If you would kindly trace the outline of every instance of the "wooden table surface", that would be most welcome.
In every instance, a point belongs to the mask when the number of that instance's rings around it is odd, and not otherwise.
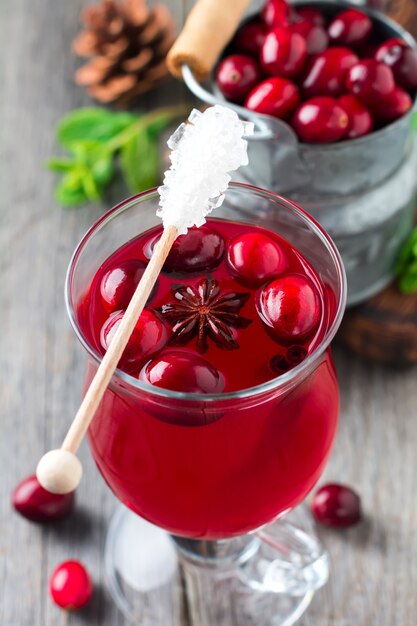
[[[117,503],[102,481],[84,444],[81,454],[86,474],[79,490],[77,512],[70,520],[48,528],[29,523],[12,512],[9,496],[16,482],[33,471],[41,453],[60,442],[79,401],[84,361],[84,354],[67,321],[63,295],[65,273],[72,251],[84,232],[104,210],[104,205],[63,211],[53,200],[54,177],[44,169],[45,160],[56,152],[53,127],[61,116],[75,107],[89,103],[82,91],[74,86],[72,78],[76,62],[69,52],[83,0],[0,0],[0,373],[1,430],[0,443],[0,626],[123,626],[126,622],[112,602],[103,584],[103,546],[108,520]],[[397,371],[367,363],[335,349],[342,393],[342,413],[336,445],[322,481],[334,480],[351,484],[361,493],[367,521],[348,531],[319,530],[320,536],[331,554],[331,582],[316,595],[310,608],[300,622],[301,626],[414,626],[417,622],[417,403],[416,369]],[[88,610],[70,615],[56,608],[47,595],[48,576],[59,561],[78,557],[89,567],[98,589]],[[185,89],[172,83],[152,97],[144,99],[144,106],[185,98]],[[181,22],[184,9],[179,0],[168,2]]]

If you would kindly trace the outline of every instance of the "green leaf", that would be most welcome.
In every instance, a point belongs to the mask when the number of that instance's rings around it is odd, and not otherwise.
[[[74,185],[74,181],[69,181],[65,176],[55,189],[55,198],[59,205],[66,207],[78,206],[87,202],[88,202],[88,198],[79,180],[77,185]]]
[[[417,113],[414,113],[412,119],[412,126],[414,130],[417,130]]]
[[[97,186],[101,189],[107,185],[112,179],[114,175],[115,171],[113,164],[112,156],[107,155],[103,155],[95,161],[92,165],[91,172],[95,182]]]
[[[60,144],[64,147],[70,149],[73,143],[87,140],[91,140],[103,143],[108,141],[137,121],[137,116],[129,113],[124,112],[116,113],[100,107],[87,107],[73,111],[62,119],[58,125],[57,132],[57,138]]]
[[[398,286],[401,292],[408,295],[414,293],[417,289],[417,272],[415,273],[408,273],[404,275],[400,278]]]
[[[63,173],[70,171],[74,166],[74,160],[56,158],[49,160],[46,165],[49,170],[58,172]]]
[[[415,259],[417,259],[417,228],[414,228],[410,235],[408,239],[401,250],[396,264],[396,271],[397,275],[403,274],[407,269],[410,263]]]
[[[158,150],[156,142],[148,136],[147,132],[143,131],[126,143],[121,152],[121,167],[124,178],[130,189],[135,193],[145,190],[156,185],[158,181]]]

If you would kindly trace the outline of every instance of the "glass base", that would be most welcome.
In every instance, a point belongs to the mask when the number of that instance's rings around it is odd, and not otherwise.
[[[172,537],[164,531],[150,524],[122,506],[114,515],[109,528],[105,551],[105,567],[111,593],[117,605],[129,620],[145,626],[181,626],[187,613],[189,624],[200,626],[289,626],[297,621],[307,608],[316,590],[324,585],[328,578],[328,556],[315,536],[310,518],[302,506],[281,521],[277,521],[253,534],[228,540],[202,541]]]

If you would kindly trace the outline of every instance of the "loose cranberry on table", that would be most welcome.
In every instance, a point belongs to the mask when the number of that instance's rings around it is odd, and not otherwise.
[[[291,9],[288,3],[284,0],[267,0],[267,1],[262,10],[261,15],[263,21],[269,29],[278,26],[285,25],[290,17]]]
[[[227,100],[238,103],[242,102],[254,86],[259,83],[261,77],[261,73],[258,65],[254,59],[244,55],[236,54],[224,58],[217,68],[216,77],[217,85]]]
[[[259,52],[267,33],[265,25],[260,20],[253,20],[243,25],[238,31],[232,43],[232,47],[235,52],[243,54],[249,54],[257,59],[259,55]]]
[[[273,116],[282,119],[288,118],[300,102],[300,98],[299,91],[296,85],[286,78],[269,78],[262,82],[251,91],[245,102],[245,107],[259,113]]]
[[[377,103],[380,99],[385,97],[392,93],[395,87],[394,77],[391,69],[386,65],[373,59],[367,59],[359,62],[351,67],[348,71],[346,77],[346,87],[348,91],[355,95],[365,104],[371,107]]]
[[[110,312],[127,308],[135,290],[146,268],[146,264],[137,260],[126,260],[110,270],[103,276],[100,286],[100,291],[104,308]],[[151,300],[157,288],[155,284],[148,301]]]
[[[160,318],[153,312],[145,309],[142,313],[134,329],[127,345],[120,360],[119,366],[129,371],[133,369],[146,359],[151,357],[162,349],[167,344],[169,337],[169,332],[167,328]],[[107,350],[113,337],[118,329],[124,314],[123,310],[112,314],[106,321],[101,329],[100,340],[102,347]]]
[[[361,506],[361,502],[359,497],[355,491],[349,487],[338,484],[327,484],[319,489],[314,496],[311,505],[311,510],[316,521],[324,525],[335,528],[342,528],[351,526],[359,522],[362,516]]]
[[[303,36],[306,42],[307,52],[310,55],[317,54],[323,52],[328,46],[329,39],[327,33],[323,27],[305,19],[299,18],[291,23],[288,28],[292,32],[297,33],[302,36]]]
[[[306,276],[295,274],[288,274],[273,280],[260,290],[257,305],[259,315],[267,327],[268,331],[276,340],[284,342],[301,342],[312,336],[317,331],[321,318],[321,302],[319,294],[313,282]]]
[[[390,94],[376,102],[373,107],[374,113],[377,120],[383,123],[388,123],[394,121],[407,113],[412,107],[413,103],[409,93],[400,87],[395,87],[393,91]]]
[[[53,600],[60,607],[67,610],[75,610],[80,609],[88,603],[92,595],[93,589],[90,577],[85,567],[78,561],[73,560],[71,561],[66,561],[57,566],[50,577],[49,586],[50,593]]]
[[[307,21],[317,26],[325,27],[326,20],[322,12],[318,9],[314,7],[301,7],[296,9],[295,14],[295,20],[299,19]]]
[[[163,272],[173,272],[186,273],[199,272],[203,270],[212,270],[220,263],[223,257],[225,246],[223,237],[215,230],[206,224],[198,228],[189,228],[187,235],[180,235],[175,241],[171,249],[167,259],[163,267]]]
[[[336,99],[328,97],[317,97],[309,100],[300,105],[296,111],[292,119],[292,125],[300,140],[306,143],[329,143],[339,141],[347,136],[349,125],[349,119],[345,110]]]
[[[257,287],[261,285],[271,278],[280,274],[285,270],[288,264],[286,256],[278,243],[266,235],[261,233],[254,232],[236,236],[230,243],[227,260],[229,268],[238,281],[250,287]]]
[[[41,486],[35,474],[31,475],[19,483],[12,492],[12,504],[15,510],[24,517],[32,521],[41,522],[50,522],[57,521],[69,515],[72,511],[74,507],[75,495],[74,491],[68,494],[59,495],[50,493]]]
[[[338,14],[329,25],[328,30],[328,34],[331,41],[334,45],[349,46],[356,46],[364,44],[372,33],[372,21],[370,17],[362,11],[355,9],[349,9]]]
[[[143,367],[139,375],[139,379],[147,382],[155,386],[174,391],[180,392],[210,394],[221,393],[224,389],[224,381],[223,377],[216,368],[209,363],[206,359],[186,349],[177,349],[168,351],[160,355]]]
[[[311,98],[317,96],[329,96],[336,97],[342,95],[345,91],[345,78],[348,71],[352,66],[359,62],[359,58],[352,51],[347,48],[342,48],[336,47],[328,49],[314,57],[308,65],[306,73],[301,84],[303,95],[307,98]]]
[[[338,101],[340,105],[347,113],[349,122],[346,137],[348,139],[354,139],[369,134],[373,129],[374,124],[372,115],[368,108],[363,105],[359,99],[352,95],[346,94],[348,95],[341,96]]]
[[[307,57],[307,46],[306,41],[303,36],[286,28],[281,27],[277,27],[268,33],[260,50],[260,61],[263,69],[268,75],[288,78],[292,78],[300,74],[304,67]]]
[[[396,83],[405,89],[410,90],[417,88],[417,52],[413,49],[404,41],[397,38],[393,38],[383,43],[377,50],[375,56],[376,60],[382,62],[387,65],[392,69]]]

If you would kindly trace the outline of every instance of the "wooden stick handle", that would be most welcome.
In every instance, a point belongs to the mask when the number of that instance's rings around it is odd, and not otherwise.
[[[413,0],[389,0],[386,4],[386,14],[392,19],[397,22],[406,29],[411,31],[414,37],[417,35],[417,3]]]
[[[182,78],[181,68],[185,64],[189,65],[198,81],[203,81],[209,76],[222,50],[235,33],[244,11],[249,4],[249,0],[198,0],[188,17],[182,31],[167,56],[167,62],[170,72],[178,78]]]
[[[178,233],[176,227],[171,226],[165,229],[141,278],[127,309],[106,353],[103,358],[71,425],[60,449],[52,450],[46,453],[39,462],[37,468],[37,476],[40,483],[45,489],[53,493],[61,494],[73,491],[78,485],[81,479],[82,471],[81,463],[75,455],[97,409],[132,333],[137,321],[145,306],[149,296]]]
[[[174,226],[165,229],[144,272],[112,341],[102,360],[62,444],[62,449],[66,450],[75,454],[88,428],[127,344],[139,317],[143,310],[177,234],[177,230]]]

